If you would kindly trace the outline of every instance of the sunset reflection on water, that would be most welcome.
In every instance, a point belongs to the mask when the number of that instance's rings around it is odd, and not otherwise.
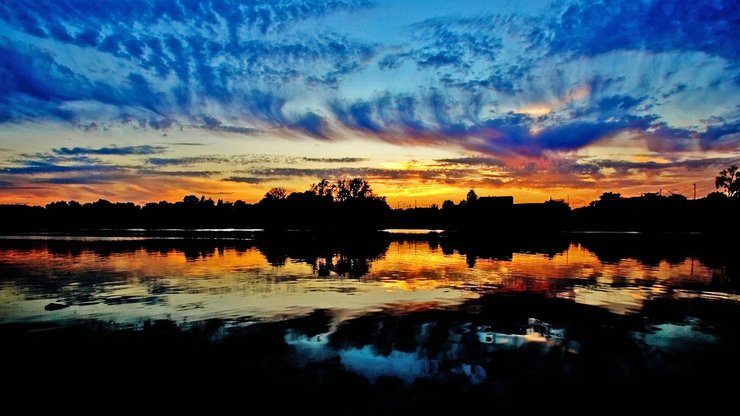
[[[360,249],[345,251],[333,248],[303,253],[301,247],[289,249],[243,242],[215,241],[209,243],[129,241],[118,239],[114,241],[77,242],[28,241],[23,244],[5,241],[0,251],[0,322],[55,321],[92,318],[124,323],[163,318],[186,322],[215,318],[251,321],[306,314],[315,309],[335,310],[343,316],[356,316],[370,311],[451,306],[491,292],[537,292],[604,308],[619,314],[637,313],[645,300],[663,296],[703,296],[704,291],[716,295],[711,289],[712,279],[719,272],[692,258],[646,262],[629,257],[605,261],[581,244],[570,242],[540,250],[498,248],[473,254],[469,249],[450,247],[444,239],[418,240],[391,239],[370,250]],[[44,310],[51,302],[60,306],[59,310]],[[735,295],[720,293],[724,298]]]

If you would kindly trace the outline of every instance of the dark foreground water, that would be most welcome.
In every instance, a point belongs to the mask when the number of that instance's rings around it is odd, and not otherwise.
[[[517,238],[494,236],[376,234],[353,238],[302,233],[243,232],[160,233],[156,238],[138,231],[124,235],[4,237],[0,239],[0,334],[3,344],[4,376],[18,392],[102,400],[113,394],[117,403],[129,403],[121,398],[143,393],[181,407],[226,396],[256,402],[275,400],[279,409],[347,406],[351,409],[387,409],[508,407],[540,411],[564,406],[637,407],[675,408],[720,406],[736,392],[740,347],[740,304],[737,248],[704,236],[653,236],[614,234],[585,234],[557,237]]]

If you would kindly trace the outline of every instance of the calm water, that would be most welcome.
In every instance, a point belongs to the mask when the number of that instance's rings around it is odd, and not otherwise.
[[[295,242],[287,241],[150,239],[146,237],[6,237],[0,247],[0,323],[92,319],[134,324],[150,319],[169,319],[183,323],[215,318],[247,322],[303,315],[317,309],[333,310],[342,319],[380,310],[405,310],[455,305],[490,292],[538,292],[588,305],[594,305],[617,314],[639,314],[646,302],[654,299],[700,298],[738,300],[738,296],[717,284],[728,273],[722,265],[708,266],[695,257],[642,261],[627,254],[605,260],[579,242],[563,241],[520,247],[492,246],[477,242],[475,247],[447,245],[444,238],[404,240],[385,236],[362,246],[327,245],[300,236]],[[490,249],[477,254],[477,247]]]
[[[347,402],[383,408],[399,405],[430,407],[452,394],[472,407],[479,401],[512,406],[534,394],[559,400],[579,390],[598,398],[603,388],[638,395],[657,389],[670,396],[690,383],[695,394],[717,394],[732,385],[695,384],[695,380],[720,380],[718,373],[740,371],[740,309],[738,260],[731,247],[701,236],[573,235],[569,237],[514,239],[493,236],[473,239],[444,233],[416,234],[400,231],[349,239],[301,233],[270,234],[252,230],[228,232],[167,233],[157,238],[136,231],[123,236],[20,236],[0,238],[0,332],[21,367],[12,377],[33,383],[37,374],[84,373],[117,380],[116,373],[99,373],[100,368],[137,368],[170,376],[169,386],[188,379],[183,388],[192,388],[195,380],[229,380],[235,376],[258,390],[287,389],[313,400],[328,391],[342,391]],[[216,388],[211,381],[198,388]],[[231,383],[218,389],[236,388]]]

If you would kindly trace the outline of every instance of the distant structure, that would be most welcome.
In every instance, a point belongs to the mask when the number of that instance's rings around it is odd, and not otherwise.
[[[487,196],[485,197],[480,197],[476,200],[468,203],[468,207],[461,215],[459,224],[461,228],[470,230],[489,229],[501,229],[501,227],[507,227],[514,209],[513,196]]]
[[[487,196],[483,197],[478,197],[477,204],[483,209],[508,209],[513,207],[514,201],[513,196]]]

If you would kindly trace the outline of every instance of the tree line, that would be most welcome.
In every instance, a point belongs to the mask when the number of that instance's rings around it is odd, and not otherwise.
[[[140,228],[156,229],[171,228],[244,228],[334,230],[345,232],[391,228],[433,228],[453,230],[495,232],[596,230],[673,231],[711,231],[736,229],[740,204],[740,173],[735,165],[721,171],[714,182],[718,191],[694,201],[678,194],[666,195],[647,193],[637,197],[622,197],[621,193],[607,192],[584,208],[572,209],[564,200],[552,200],[539,204],[513,204],[512,197],[479,197],[472,188],[458,204],[448,199],[442,205],[420,208],[391,209],[384,197],[376,195],[367,181],[361,178],[343,179],[332,183],[325,179],[313,184],[306,191],[289,193],[283,188],[271,188],[258,203],[252,204],[239,200],[232,202],[190,195],[177,202],[153,202],[142,205],[101,200],[83,204],[76,201],[60,201],[49,203],[44,207],[20,205],[0,205],[0,214],[4,220],[0,228],[7,230],[63,229]]]
[[[12,230],[39,229],[160,228],[254,228],[287,229],[376,229],[382,226],[390,209],[384,197],[375,195],[369,183],[361,178],[341,179],[334,184],[325,179],[311,185],[307,191],[288,193],[282,188],[271,188],[258,203],[252,204],[239,200],[233,202],[189,195],[174,203],[166,201],[154,202],[138,205],[131,202],[111,202],[103,199],[83,204],[76,201],[55,201],[43,207],[20,205],[0,205],[0,214],[5,220],[0,227]]]

